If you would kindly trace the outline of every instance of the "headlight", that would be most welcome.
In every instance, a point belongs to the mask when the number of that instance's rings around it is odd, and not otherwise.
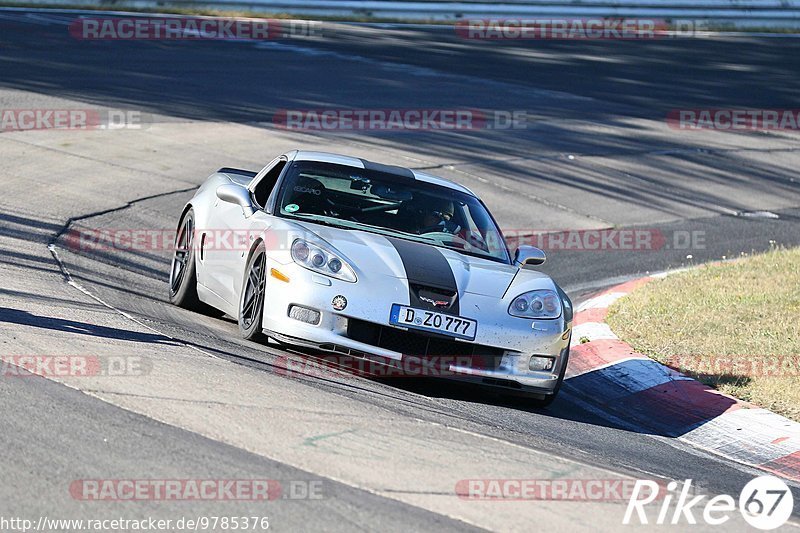
[[[509,314],[516,317],[527,318],[556,319],[561,316],[562,308],[561,301],[557,293],[551,290],[535,290],[523,294],[515,298],[512,302],[508,310]]]
[[[351,266],[332,252],[323,247],[309,243],[301,239],[297,239],[292,243],[291,250],[291,255],[293,260],[298,264],[310,270],[338,279],[349,282],[356,282],[357,280],[355,273]]]

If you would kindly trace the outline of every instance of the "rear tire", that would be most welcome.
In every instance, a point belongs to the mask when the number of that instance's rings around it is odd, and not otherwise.
[[[201,311],[204,307],[197,294],[197,283],[194,246],[195,223],[193,210],[191,208],[183,217],[178,226],[175,243],[175,249],[170,274],[169,287],[169,299],[174,305],[195,311]]]
[[[266,282],[266,259],[265,246],[260,242],[251,255],[246,267],[239,304],[238,323],[241,336],[248,340],[254,340],[261,336]]]

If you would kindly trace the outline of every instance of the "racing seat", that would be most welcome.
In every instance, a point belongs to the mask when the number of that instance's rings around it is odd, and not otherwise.
[[[395,217],[394,229],[409,233],[415,233],[419,228],[418,220],[421,214],[419,209],[411,199],[402,203],[399,208]]]

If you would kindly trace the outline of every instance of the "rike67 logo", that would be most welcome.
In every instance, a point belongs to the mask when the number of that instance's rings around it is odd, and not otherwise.
[[[637,480],[623,519],[623,524],[637,523],[662,525],[667,524],[692,524],[703,523],[714,526],[725,525],[738,511],[749,525],[760,530],[774,530],[786,523],[793,512],[793,496],[788,486],[779,478],[772,476],[761,476],[747,483],[740,494],[737,502],[733,496],[724,494],[715,496],[706,501],[706,495],[690,496],[692,492],[692,480],[688,479],[681,485],[674,481],[667,484],[667,495],[660,499],[658,486],[654,481]],[[647,507],[658,500],[657,504]]]

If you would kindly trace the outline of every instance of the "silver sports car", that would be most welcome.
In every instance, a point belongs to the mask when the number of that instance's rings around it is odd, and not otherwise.
[[[225,167],[208,178],[181,212],[170,276],[170,299],[176,305],[197,310],[209,306],[237,318],[242,336],[251,339],[263,334],[279,342],[397,367],[412,361],[437,367],[440,377],[464,380],[527,398],[536,406],[549,405],[559,391],[567,365],[573,314],[571,301],[551,278],[530,268],[545,261],[542,250],[521,245],[512,256],[493,217],[476,194],[456,183],[417,171],[329,153],[293,151],[275,158],[258,173]]]

